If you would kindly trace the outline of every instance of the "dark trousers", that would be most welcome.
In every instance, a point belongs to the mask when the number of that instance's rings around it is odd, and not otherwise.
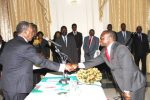
[[[25,98],[28,94],[29,93],[21,93],[9,92],[3,91],[4,99],[5,100],[24,100]]]
[[[141,59],[142,65],[142,69],[141,70],[144,75],[146,75],[146,55],[142,57],[139,57],[135,55],[134,58],[136,65],[139,66],[139,62]]]
[[[81,60],[81,48],[77,49],[78,51],[78,64]]]

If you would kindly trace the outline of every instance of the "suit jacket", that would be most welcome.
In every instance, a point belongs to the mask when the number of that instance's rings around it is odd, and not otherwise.
[[[137,33],[134,34],[133,43],[133,51],[134,55],[139,56],[137,57],[142,57],[147,55],[149,48],[148,38],[146,34],[142,33],[141,32],[142,38],[142,42]]]
[[[35,64],[40,66],[43,68],[47,68],[53,70],[58,71],[59,69],[60,64],[53,62],[48,60],[43,57],[39,56],[39,54],[38,54],[33,46],[25,41],[22,37],[19,36],[11,40],[7,43],[6,44],[0,57],[0,62],[3,66],[1,81],[2,79],[2,89],[6,91],[18,93],[30,93],[33,88],[33,64]]]
[[[84,54],[85,60],[88,60],[94,58],[95,51],[98,50],[99,46],[99,38],[95,36],[93,36],[93,38],[91,42],[90,49],[89,46],[89,36],[88,36],[84,38],[84,45],[83,43]]]
[[[122,33],[122,31],[121,31],[117,33],[117,41],[122,44],[127,46],[131,52],[132,46],[132,36],[131,32],[127,31],[126,32],[126,37],[125,41]]]
[[[78,32],[77,33],[76,35],[72,34],[74,33],[72,32],[67,35],[69,36],[73,36],[75,40],[77,49],[78,51],[78,62],[80,62],[81,54],[81,47],[83,42],[82,37],[82,33]]]
[[[68,62],[73,63],[78,63],[78,57],[76,45],[75,40],[73,36],[67,36],[67,46],[66,48],[66,44],[65,44],[63,39],[62,36],[60,38],[56,39],[56,43],[57,43],[63,47],[58,47],[61,52],[67,55],[68,55],[69,59],[68,57]]]
[[[81,49],[82,43],[83,43],[82,40],[82,33],[78,32],[77,33],[76,35],[72,34],[74,33],[72,32],[67,35],[70,36],[70,35],[74,37],[75,39],[77,48]]]
[[[110,67],[113,77],[116,82],[121,90],[124,91],[124,90],[131,91],[135,91],[146,85],[146,80],[145,78],[139,69],[136,65],[133,59],[132,55],[128,49],[123,45],[119,44],[118,42],[114,42],[112,45],[111,49],[110,58],[110,63],[107,59],[105,55],[104,48],[101,52],[100,56],[94,59],[92,59],[86,62],[84,62],[85,67],[88,68],[92,66],[95,66],[103,63],[104,61]]]
[[[48,41],[44,39],[43,39],[40,45],[41,53],[43,54],[45,58],[49,58],[50,56],[50,50],[49,46],[50,48]]]

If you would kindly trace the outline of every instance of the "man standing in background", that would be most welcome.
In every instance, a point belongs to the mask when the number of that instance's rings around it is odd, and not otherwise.
[[[117,33],[117,41],[122,44],[126,46],[127,46],[127,47],[131,52],[132,50],[132,36],[131,32],[127,31],[126,30],[126,25],[127,24],[123,23],[121,25],[121,31]]]
[[[142,27],[141,26],[137,26],[135,34],[133,40],[133,51],[135,62],[137,65],[138,67],[139,65],[140,59],[142,63],[142,72],[146,77],[146,59],[148,52],[149,48],[148,39],[147,35],[144,33],[142,33]]]
[[[84,52],[85,61],[89,60],[93,58],[94,58],[94,53],[95,55],[96,50],[98,50],[99,46],[99,38],[95,36],[94,37],[95,32],[94,29],[90,29],[89,34],[90,35],[84,38],[84,42],[83,46]]]
[[[69,33],[68,36],[73,36],[76,42],[77,49],[78,55],[78,62],[82,61],[80,60],[81,58],[81,47],[83,42],[82,41],[82,33],[78,32],[77,30],[77,26],[74,22],[74,24],[72,24],[72,32]]]

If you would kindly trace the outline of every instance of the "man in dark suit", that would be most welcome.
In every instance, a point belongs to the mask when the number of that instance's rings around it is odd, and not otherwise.
[[[93,57],[94,59],[94,55],[96,51],[97,49],[98,51],[99,43],[99,38],[95,36],[94,37],[95,32],[94,29],[90,29],[89,34],[89,36],[87,36],[84,38],[84,42],[83,46],[85,61],[92,59]]]
[[[57,39],[56,40],[57,43],[63,47],[58,47],[60,51],[68,56],[68,58],[67,62],[72,63],[78,63],[78,56],[76,44],[75,40],[73,36],[68,36],[67,33],[67,27],[66,26],[62,26],[61,29],[61,37]]]
[[[121,31],[117,33],[117,41],[122,44],[126,46],[127,46],[127,47],[131,52],[132,50],[132,36],[131,32],[127,31],[126,30],[126,25],[127,24],[123,23],[121,25]]]
[[[141,59],[142,65],[142,72],[145,76],[146,74],[146,57],[148,53],[149,47],[148,38],[146,34],[144,33],[142,33],[142,27],[141,26],[137,26],[135,36],[134,34],[133,43],[133,48],[134,50],[133,51],[135,62],[137,65],[138,66],[139,66],[139,62]]]
[[[81,56],[81,47],[83,42],[82,41],[82,33],[78,32],[77,29],[77,25],[76,24],[72,24],[72,32],[69,33],[68,36],[73,36],[76,42],[77,49],[78,53],[78,62],[80,62]]]
[[[114,33],[110,31],[105,31],[101,34],[100,41],[102,46],[106,46],[105,47],[101,52],[101,53],[97,58],[93,59],[90,60],[86,62],[80,63],[78,65],[79,68],[89,68],[96,65],[101,64],[104,62],[110,67],[113,77],[120,89],[122,94],[125,99],[126,100],[144,100],[145,92],[146,79],[145,78],[135,63],[133,59],[132,55],[129,50],[128,50],[126,46],[119,44],[121,43],[115,42],[116,38]]]
[[[21,21],[17,26],[16,29],[18,36],[7,43],[6,44],[0,57],[0,62],[3,66],[2,75],[1,81],[2,79],[2,88],[5,99],[6,100],[24,100],[24,99],[31,91],[33,87],[33,64],[35,64],[41,66],[42,68],[46,67],[52,70],[59,71],[64,71],[64,69],[70,70],[72,68],[70,67],[65,67],[65,65],[63,64],[56,63],[48,60],[42,57],[37,54],[35,49],[32,45],[28,43],[29,40],[30,42],[35,34],[33,31],[32,26],[31,24],[25,21]]]

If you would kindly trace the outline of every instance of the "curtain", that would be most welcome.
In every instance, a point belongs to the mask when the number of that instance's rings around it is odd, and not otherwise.
[[[5,37],[6,40],[10,40],[8,39],[12,38],[12,34],[15,30],[16,29],[16,25],[21,21],[28,21],[34,23],[38,26],[38,31],[42,31],[43,32],[45,37],[50,38],[50,21],[51,23],[50,17],[50,13],[49,0],[0,0],[1,7],[0,14],[2,18],[0,21],[1,24],[2,22],[1,29],[1,33],[3,37]]]
[[[150,1],[150,0],[109,0],[109,5],[110,17],[109,15],[110,19],[110,23],[112,24],[115,31],[120,31],[120,25],[121,23],[125,23],[127,27],[127,31],[128,30],[132,32],[135,32],[137,26],[140,25],[142,26],[143,30],[143,32],[147,33],[148,25],[148,9],[149,5],[148,5]]]
[[[102,20],[104,7],[107,1],[108,0],[98,0],[99,10],[99,18],[101,22]]]
[[[6,41],[12,38],[12,28],[10,24],[10,20],[8,16],[8,9],[6,0],[0,0],[0,33],[5,41]]]

